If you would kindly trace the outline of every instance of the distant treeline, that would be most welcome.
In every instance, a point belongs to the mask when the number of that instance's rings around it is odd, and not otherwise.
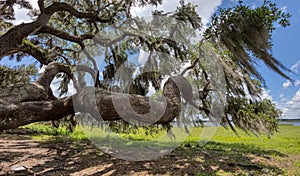
[[[281,119],[278,121],[291,122],[300,122],[300,119]]]

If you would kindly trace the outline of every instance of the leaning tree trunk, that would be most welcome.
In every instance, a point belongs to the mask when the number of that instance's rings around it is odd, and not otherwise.
[[[170,122],[179,115],[181,102],[179,90],[174,82],[170,79],[165,83],[163,93],[163,98],[152,100],[148,97],[137,95],[122,94],[105,90],[104,89],[91,87],[77,88],[78,93],[72,96],[54,100],[50,86],[51,82],[57,73],[62,72],[66,73],[73,81],[76,86],[76,80],[73,76],[69,67],[59,63],[51,63],[46,67],[45,71],[36,82],[29,84],[5,88],[0,93],[0,130],[10,129],[14,128],[35,122],[44,121],[57,120],[73,114],[77,112],[85,112],[89,113],[95,117],[105,121],[122,119],[129,120],[134,120],[150,124],[162,124]]]

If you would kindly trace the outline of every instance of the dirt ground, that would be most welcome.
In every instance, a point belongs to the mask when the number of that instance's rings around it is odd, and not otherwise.
[[[59,136],[53,140],[48,140],[44,142],[33,140],[30,136],[32,132],[24,132],[0,133],[0,175],[49,175],[53,176],[60,175],[70,175],[74,176],[91,175],[163,175],[221,175],[225,174],[236,175],[285,175],[283,168],[287,168],[291,167],[293,160],[288,160],[286,155],[272,152],[260,152],[260,154],[256,154],[238,151],[233,145],[228,151],[213,149],[196,147],[192,148],[179,148],[173,151],[172,153],[155,160],[149,161],[131,162],[115,158],[109,155],[103,153],[87,141],[73,141],[64,136]]]

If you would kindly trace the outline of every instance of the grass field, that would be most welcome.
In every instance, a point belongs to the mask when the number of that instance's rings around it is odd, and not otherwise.
[[[199,142],[199,137],[203,131],[203,128],[194,128],[190,136],[186,138],[176,150],[175,153],[181,153],[178,155],[187,155],[191,157],[200,151],[211,155],[205,159],[204,166],[215,169],[215,172],[211,171],[208,173],[214,175],[296,175],[300,173],[300,126],[286,125],[279,125],[279,132],[275,133],[270,139],[266,136],[256,137],[257,136],[247,134],[241,131],[238,132],[238,136],[231,131],[227,130],[222,127],[218,127],[216,131],[209,140],[204,143]],[[60,140],[52,134],[58,134],[58,136],[66,136],[75,141],[89,140],[83,131],[78,126],[73,133],[68,133],[65,129],[61,128],[57,130],[49,126],[34,124],[25,127],[41,132],[43,132],[32,136],[34,139],[43,141],[52,140]],[[141,132],[137,134],[122,134],[121,141],[120,138],[116,138],[116,145],[123,143],[129,143],[129,141],[139,141],[143,140],[150,142],[142,145],[151,145],[151,140],[158,136],[145,135],[141,129]],[[104,135],[104,131],[99,131],[92,137],[99,138]],[[168,141],[160,141],[160,145],[168,145]],[[208,175],[201,172],[196,172],[196,175]],[[157,135],[166,134],[163,132]],[[217,165],[215,168],[212,166]],[[230,169],[231,166],[234,170]]]
[[[222,127],[218,127],[216,131],[212,136],[211,141],[229,144],[233,144],[237,143],[240,144],[244,144],[253,147],[259,147],[263,149],[270,150],[276,150],[288,154],[300,154],[300,126],[286,125],[279,125],[279,132],[277,132],[270,138],[264,135],[258,137],[254,135],[246,133],[242,131],[238,131],[238,135],[234,134],[233,132]],[[77,126],[74,132],[69,132],[64,128],[59,128],[58,130],[48,125],[34,124],[29,125],[24,128],[29,128],[42,133],[38,135],[33,136],[33,138],[38,139],[45,139],[53,137],[56,134],[69,136],[71,138],[75,140],[88,140],[88,138],[84,132],[82,131],[80,126]],[[203,132],[203,128],[194,128],[190,135],[185,139],[184,145],[188,145],[192,146],[196,145],[199,141],[200,136]],[[152,140],[156,136],[146,135],[142,132],[137,134],[124,134],[122,135],[124,139],[137,140],[135,141],[146,140]],[[104,135],[103,131],[97,133]],[[94,129],[93,132],[97,131],[99,129]],[[161,133],[157,135],[161,135]]]

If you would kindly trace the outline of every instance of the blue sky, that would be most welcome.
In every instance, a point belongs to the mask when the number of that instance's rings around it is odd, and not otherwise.
[[[268,86],[266,90],[265,95],[272,99],[283,112],[283,118],[300,118],[300,65],[300,5],[299,1],[291,0],[277,0],[276,3],[281,9],[287,11],[292,15],[291,19],[291,26],[286,28],[278,27],[273,33],[272,41],[274,45],[272,50],[274,57],[281,61],[285,66],[289,68],[293,71],[299,74],[290,74],[294,81],[294,83],[289,82],[273,72],[269,69],[262,65],[258,67],[260,71],[265,79]]]
[[[300,30],[300,3],[296,0],[273,0],[277,5],[281,9],[288,12],[292,15],[291,20],[291,26],[285,28],[279,27],[274,31],[272,40],[274,45],[273,48],[273,53],[274,57],[281,61],[285,66],[293,70],[293,71],[299,75],[293,74],[289,75],[294,79],[294,83],[289,82],[267,68],[263,65],[258,65],[258,69],[266,80],[267,87],[264,91],[264,97],[272,99],[283,112],[283,118],[300,118]],[[197,4],[199,13],[202,17],[204,23],[208,22],[211,15],[218,7],[225,7],[231,5],[236,4],[238,0],[187,0]],[[179,0],[165,0],[163,5],[156,8],[167,11],[175,10]],[[16,23],[21,23],[30,19],[24,14],[28,13],[24,10],[16,9],[16,15],[17,19]],[[153,8],[146,7],[148,8],[134,8],[132,11],[134,14],[148,16]],[[263,2],[263,0],[246,0],[245,3],[255,6]],[[14,63],[10,62],[6,59],[3,59],[0,64],[14,65]],[[30,0],[34,7],[37,7],[36,0]],[[27,59],[22,62],[32,62],[32,59]]]
[[[282,118],[300,118],[300,49],[297,48],[300,46],[300,5],[299,1],[293,0],[278,0],[274,1],[281,10],[288,12],[292,15],[291,20],[291,26],[284,28],[278,26],[276,30],[273,33],[272,41],[274,45],[272,50],[274,57],[281,61],[286,67],[291,69],[299,75],[293,74],[290,75],[294,81],[294,83],[289,82],[278,75],[262,64],[256,66],[261,74],[262,74],[266,81],[266,87],[263,93],[263,97],[271,99],[283,113]],[[237,4],[238,0],[187,0],[198,5],[198,12],[202,18],[204,23],[208,22],[211,15],[217,8],[231,6]],[[160,10],[170,11],[174,10],[179,3],[175,0],[165,0],[166,3],[156,8]],[[149,15],[153,8],[138,8],[133,12],[139,15]],[[244,0],[245,3],[254,7],[262,4],[264,0]]]

